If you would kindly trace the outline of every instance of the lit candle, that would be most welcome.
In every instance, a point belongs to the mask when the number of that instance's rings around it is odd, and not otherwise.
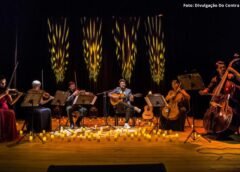
[[[20,131],[20,136],[24,135],[23,134],[23,131],[21,129]]]
[[[54,139],[54,135],[51,135],[51,140],[53,140]]]
[[[42,137],[43,137],[43,133],[40,133],[39,136]]]
[[[134,139],[134,134],[131,134],[131,139]]]
[[[60,135],[62,140],[64,140],[64,134],[62,134]]]
[[[151,139],[151,135],[148,135],[148,140],[150,143]]]
[[[29,141],[32,142],[33,140],[33,136],[29,136]]]
[[[47,140],[47,139],[44,135],[43,140],[45,143]]]
[[[138,141],[142,140],[141,139],[141,134],[138,134]]]
[[[118,136],[116,135],[114,135],[114,141],[117,141]]]
[[[43,134],[45,134],[45,132],[47,131],[43,130]]]

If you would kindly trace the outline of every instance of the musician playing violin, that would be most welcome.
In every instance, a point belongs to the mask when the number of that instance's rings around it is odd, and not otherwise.
[[[0,76],[0,141],[10,141],[16,139],[17,135],[16,120],[15,116],[15,112],[9,108],[8,104],[12,105],[19,99],[21,95],[19,94],[14,101],[12,97],[10,94],[9,90],[6,85],[6,79],[4,76]]]
[[[10,89],[6,88],[6,78],[3,76],[1,76],[0,79],[0,109],[4,109],[7,110],[9,109],[8,104],[11,105],[15,104],[17,100],[21,97],[22,93],[18,92],[16,89]],[[12,98],[11,93],[17,94],[17,97],[14,99]]]
[[[41,89],[41,82],[37,80],[34,80],[32,83],[32,89],[28,90],[29,94],[31,92],[39,92],[43,91],[43,93],[42,97],[40,101],[40,105],[38,107],[34,107],[30,109],[27,109],[26,113],[29,114],[27,121],[28,119],[27,126],[28,130],[30,130],[32,125],[32,120],[31,116],[33,115],[33,122],[34,126],[33,126],[35,131],[38,132],[43,131],[41,130],[51,131],[51,109],[43,106],[55,98],[48,93],[42,90]]]
[[[83,107],[84,106],[76,105],[76,107],[73,103],[76,97],[80,94],[89,94],[83,90],[78,89],[76,86],[75,82],[71,81],[70,81],[68,85],[69,91],[68,89],[69,95],[67,99],[67,106],[66,108],[67,114],[69,118],[70,124],[70,128],[74,128],[73,116],[73,112],[76,111],[78,111],[80,115],[79,116],[76,122],[76,126],[79,127],[81,126],[81,123],[83,118],[87,113],[87,108]]]

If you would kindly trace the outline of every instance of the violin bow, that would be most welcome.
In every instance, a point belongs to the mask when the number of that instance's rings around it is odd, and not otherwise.
[[[41,72],[41,76],[42,84],[42,90],[44,90],[44,72],[42,68]]]
[[[12,85],[13,78],[19,63],[17,62],[15,66],[12,74],[9,82],[7,88],[10,88],[11,83]]]
[[[76,88],[78,88],[77,79],[77,75],[75,70],[74,72],[74,76]]]

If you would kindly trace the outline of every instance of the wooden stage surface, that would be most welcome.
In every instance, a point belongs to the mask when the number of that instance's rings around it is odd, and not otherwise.
[[[89,134],[86,138],[80,136],[81,138],[55,136],[55,138],[51,141],[51,136],[48,134],[47,141],[44,145],[37,139],[31,143],[27,141],[22,142],[18,145],[13,145],[10,143],[0,143],[0,171],[3,172],[7,171],[18,172],[18,171],[25,172],[29,171],[34,172],[46,172],[48,167],[51,165],[84,165],[115,164],[142,164],[163,163],[168,171],[166,172],[185,171],[204,171],[235,172],[240,171],[240,142],[236,141],[217,141],[213,140],[209,143],[201,137],[194,141],[190,138],[188,143],[183,143],[187,136],[191,132],[191,127],[186,127],[184,132],[178,132],[179,136],[178,138],[175,131],[168,137],[163,134],[159,135],[156,134],[150,137],[149,135],[135,136],[136,131],[140,131],[138,125],[136,130],[131,129],[127,131],[124,130],[125,134],[118,136],[112,131],[113,135],[97,138],[97,135],[93,135]],[[201,120],[196,120],[196,126],[198,131],[203,132]],[[18,128],[22,127],[22,121],[18,121]],[[57,125],[56,119],[53,119],[53,126]],[[91,121],[88,119],[87,123],[95,123],[96,121]],[[118,131],[123,132],[120,128]]]

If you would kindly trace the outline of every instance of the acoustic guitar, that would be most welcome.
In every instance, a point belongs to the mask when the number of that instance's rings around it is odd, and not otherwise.
[[[144,111],[142,115],[142,117],[144,120],[148,120],[153,119],[154,116],[153,111],[153,106],[151,106],[145,105],[144,107]]]
[[[121,93],[112,93],[111,96],[113,97],[110,97],[110,103],[114,106],[120,103],[120,102],[124,102],[122,101],[126,98],[125,94]],[[133,94],[134,97],[142,97],[142,94],[140,93],[136,93],[138,94]]]

